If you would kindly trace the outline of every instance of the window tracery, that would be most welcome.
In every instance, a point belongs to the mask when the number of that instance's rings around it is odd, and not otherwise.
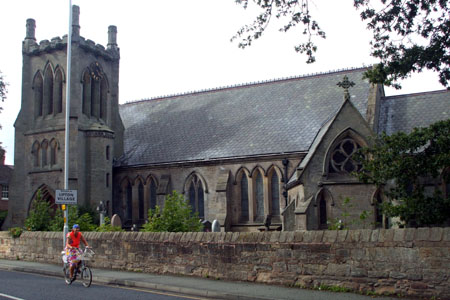
[[[53,82],[54,78],[53,76],[53,72],[50,65],[48,65],[45,71],[44,76],[44,88],[43,93],[44,107],[45,115],[49,115],[53,114],[53,86],[54,86]]]
[[[192,208],[193,211],[198,212],[199,217],[203,219],[204,217],[204,191],[203,184],[199,177],[198,176],[194,174],[192,176],[190,180],[188,193],[189,203]]]
[[[33,84],[34,100],[34,113],[35,117],[38,117],[43,115],[43,78],[40,72],[38,71],[34,78]]]
[[[329,161],[329,173],[344,173],[348,174],[354,172],[360,172],[362,169],[362,163],[358,161],[354,158],[355,153],[360,149],[361,149],[361,145],[356,142],[352,137],[348,137],[341,140],[334,148],[331,153]]]
[[[255,180],[255,190],[256,210],[256,216],[255,216],[258,221],[262,221],[264,217],[264,198],[263,179],[261,174],[258,170]]]
[[[86,116],[104,120],[105,122],[107,118],[107,102],[108,84],[106,76],[98,62],[94,62],[84,71],[82,79],[83,88],[82,109],[83,112]]]
[[[249,219],[249,207],[248,186],[248,181],[247,176],[244,171],[243,173],[242,171],[242,176],[240,181],[240,185],[241,205],[241,220],[244,221],[248,221]]]

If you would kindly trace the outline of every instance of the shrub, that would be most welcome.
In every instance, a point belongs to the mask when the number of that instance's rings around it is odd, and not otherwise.
[[[72,228],[73,224],[78,224],[81,231],[95,231],[96,227],[93,221],[93,217],[87,212],[80,214],[80,210],[77,206],[71,205],[68,208],[68,222],[69,230]],[[54,217],[51,221],[51,223],[48,230],[53,231],[63,231],[64,223],[64,211],[58,210]]]
[[[0,227],[1,227],[3,223],[6,218],[8,211],[5,211],[1,210],[0,213]]]
[[[96,228],[95,231],[100,232],[123,232],[124,230],[119,226],[112,226],[109,218],[107,217],[104,218],[105,223]]]
[[[25,221],[25,228],[30,231],[48,231],[51,224],[52,218],[50,204],[46,201],[42,199],[41,192],[42,191],[38,190],[35,201],[33,199],[33,207],[30,211],[29,215]]]
[[[171,195],[167,195],[165,201],[163,209],[158,206],[153,210],[151,208],[148,213],[149,216],[148,223],[144,224],[142,231],[161,232],[194,232],[202,230],[203,226],[199,217],[198,218],[198,213],[193,213],[191,208],[182,195],[175,191],[173,191]]]
[[[19,238],[23,231],[24,230],[20,227],[13,227],[9,229],[9,231],[10,235],[14,238]]]

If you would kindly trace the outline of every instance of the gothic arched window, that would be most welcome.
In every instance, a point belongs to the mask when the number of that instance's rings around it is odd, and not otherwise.
[[[260,172],[258,170],[255,180],[255,190],[256,210],[256,217],[258,221],[262,221],[264,217],[264,197],[263,182],[263,178]]]
[[[62,109],[63,109],[62,105],[63,85],[63,76],[62,72],[60,68],[59,67],[56,71],[55,75],[54,92],[53,94],[54,102],[55,113],[62,113]]]
[[[40,165],[39,160],[40,144],[36,141],[35,141],[32,147],[33,165],[35,167],[39,167]]]
[[[319,206],[318,210],[319,212],[319,229],[326,229],[328,228],[327,219],[328,218],[327,213],[327,206],[325,198],[322,192],[319,197]]]
[[[157,190],[155,181],[152,177],[150,180],[149,189],[149,197],[150,199],[149,204],[149,208],[151,209],[155,209],[157,200],[157,196],[156,194]]]
[[[45,71],[44,76],[44,88],[43,93],[44,107],[44,111],[46,115],[54,114],[53,113],[53,92],[54,94],[53,87],[53,82],[54,78],[53,76],[53,72],[50,66],[51,65],[48,65]]]
[[[57,164],[57,151],[58,145],[55,139],[52,139],[50,143],[50,165],[52,165],[52,166]]]
[[[107,144],[105,152],[106,160],[109,160],[110,158],[110,146],[108,145]]]
[[[48,162],[47,157],[48,148],[48,144],[47,140],[45,140],[42,142],[41,149],[41,158],[42,162],[41,163],[42,167],[43,167],[47,166]]]
[[[142,183],[143,182],[139,182],[138,189],[138,196],[139,214],[139,219],[142,220],[144,219],[144,187]]]
[[[279,179],[277,174],[274,170],[271,177],[271,184],[270,188],[271,192],[271,215],[276,216],[280,215],[280,207],[279,188],[280,184]]]
[[[382,208],[383,198],[382,200],[381,192],[378,191],[374,200],[374,211],[375,227],[378,228],[383,228],[384,223],[383,217],[384,219]]]
[[[128,182],[126,188],[126,216],[127,220],[132,220],[132,188],[131,183]]]
[[[329,162],[329,173],[344,173],[346,174],[354,172],[358,172],[362,170],[362,163],[354,159],[354,155],[361,147],[352,137],[348,137],[341,140],[334,148],[331,154]]]
[[[192,210],[198,212],[198,214],[200,218],[204,218],[204,191],[202,182],[198,177],[197,175],[193,175],[190,181],[189,188],[189,203],[192,208]]]
[[[243,171],[242,176],[242,177],[240,181],[241,203],[241,220],[244,221],[248,221],[249,219],[249,206],[248,187],[248,181],[247,176]]]
[[[34,100],[34,113],[35,117],[42,116],[43,114],[43,80],[42,76],[40,72],[38,72],[35,77],[33,82]]]
[[[99,117],[105,121],[107,120],[107,90],[108,90],[107,86],[107,82],[105,78],[102,78],[100,86],[100,98],[99,105],[100,103],[99,113],[100,113]]]
[[[91,106],[91,78],[90,74],[88,70],[86,70],[83,75],[82,83],[83,85],[82,107],[82,111],[85,115],[90,116],[91,112],[90,110]]]

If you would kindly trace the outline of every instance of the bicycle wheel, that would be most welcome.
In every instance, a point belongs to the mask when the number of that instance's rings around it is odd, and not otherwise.
[[[64,279],[66,283],[66,284],[70,285],[72,282],[70,276],[70,266],[69,268],[68,264],[65,264],[63,268],[64,278]]]
[[[92,273],[89,267],[83,267],[81,271],[81,280],[84,287],[88,287],[91,285],[92,281]]]

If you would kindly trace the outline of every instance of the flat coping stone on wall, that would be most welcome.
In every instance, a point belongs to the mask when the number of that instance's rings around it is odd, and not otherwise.
[[[370,229],[363,229],[361,230],[360,231],[360,241],[363,242],[370,242],[372,230]]]
[[[394,237],[394,230],[388,229],[380,229],[379,231],[379,235],[378,242],[392,242]]]
[[[329,230],[325,231],[323,236],[322,241],[328,243],[333,243],[335,242],[337,238],[338,232],[337,230]]]
[[[231,232],[226,232],[225,238],[225,242],[228,243],[230,243],[232,241],[233,233]]]
[[[291,231],[287,231],[287,235],[286,240],[287,243],[292,243],[294,240],[295,232]]]
[[[337,238],[337,242],[342,243],[345,241],[348,234],[348,230],[339,230],[338,233]]]
[[[430,231],[429,241],[435,241],[433,242],[441,241],[442,239],[443,234],[443,230],[442,228],[434,227],[435,228],[431,228]]]
[[[360,234],[360,230],[349,230],[348,233],[346,240],[346,242],[355,243],[359,242]]]
[[[231,242],[237,242],[239,238],[240,234],[239,232],[233,232]]]
[[[324,231],[305,231],[303,235],[303,242],[308,243],[316,242],[320,242],[322,240],[323,232]]]
[[[430,229],[428,228],[417,228],[416,236],[416,240],[419,241],[427,241],[429,238],[430,233]]]
[[[372,231],[371,238],[371,242],[378,242],[379,236],[379,234],[380,230],[378,229],[376,229]]]
[[[279,238],[281,234],[282,233],[278,231],[275,231],[271,232],[270,242],[271,242],[275,243],[279,241]]]
[[[304,231],[295,231],[294,236],[294,242],[301,242],[303,241],[303,237]]]
[[[287,239],[287,231],[282,231],[279,237],[279,242],[281,243],[285,243]]]
[[[450,227],[447,227],[443,229],[443,241],[450,241]]]

